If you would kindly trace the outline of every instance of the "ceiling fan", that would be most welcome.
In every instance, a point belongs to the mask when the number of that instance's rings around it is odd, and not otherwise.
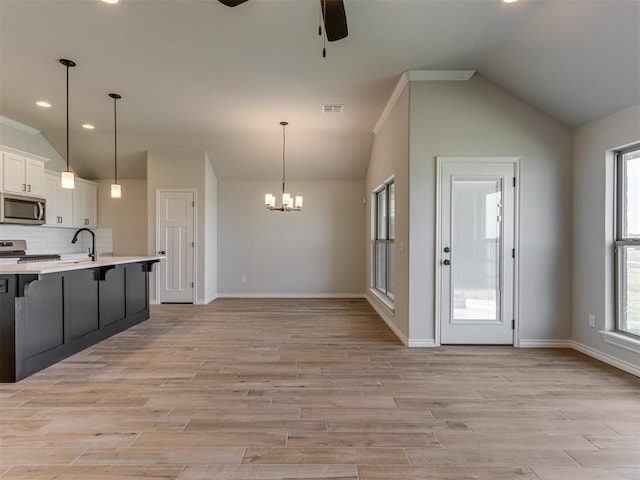
[[[345,10],[343,0],[320,0],[321,10],[323,16],[325,29],[326,39],[331,42],[339,40],[346,37],[348,33]],[[247,1],[248,0],[218,0],[223,4],[229,7],[235,7]]]

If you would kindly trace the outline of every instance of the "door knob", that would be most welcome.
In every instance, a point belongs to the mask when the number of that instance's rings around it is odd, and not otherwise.
[[[449,266],[451,264],[450,260],[446,259],[443,262],[443,263],[445,266]]]
[[[160,251],[159,252],[160,255],[165,255],[166,253],[166,251],[162,250]]]

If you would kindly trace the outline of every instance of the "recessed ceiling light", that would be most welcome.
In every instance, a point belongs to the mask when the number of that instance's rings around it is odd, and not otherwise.
[[[515,3],[519,0],[502,0],[503,3]],[[104,1],[106,0],[102,0]]]
[[[115,4],[119,3],[120,0],[101,0],[105,3],[110,4]]]
[[[43,100],[39,101],[37,101],[36,104],[37,105],[44,108],[50,108],[52,105],[49,103]]]
[[[88,130],[92,130],[95,129],[95,126],[91,124],[86,123],[88,124],[83,124],[82,127]]]

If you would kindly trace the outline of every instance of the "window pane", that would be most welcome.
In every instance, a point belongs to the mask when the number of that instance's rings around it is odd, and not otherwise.
[[[376,288],[382,291],[386,291],[386,278],[385,270],[386,244],[383,242],[376,242],[376,263],[375,284]]]
[[[387,294],[391,297],[393,297],[394,293],[394,242],[387,243]]]
[[[619,277],[619,293],[620,297],[619,306],[620,310],[619,315],[619,329],[632,334],[640,336],[640,246],[620,246],[618,251],[619,257],[620,270]]]
[[[395,238],[395,183],[391,183],[388,187],[389,203],[388,201],[389,211],[388,239],[392,239]]]
[[[387,218],[386,209],[386,190],[383,190],[377,193],[377,239],[386,239],[386,216]]]
[[[626,238],[640,238],[640,150],[623,155],[625,177],[624,181],[623,216],[623,236]]]

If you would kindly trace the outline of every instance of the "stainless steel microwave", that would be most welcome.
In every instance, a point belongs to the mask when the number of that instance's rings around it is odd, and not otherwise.
[[[7,223],[33,225],[41,225],[46,223],[46,200],[43,198],[32,197],[2,193],[0,196],[0,223]]]

